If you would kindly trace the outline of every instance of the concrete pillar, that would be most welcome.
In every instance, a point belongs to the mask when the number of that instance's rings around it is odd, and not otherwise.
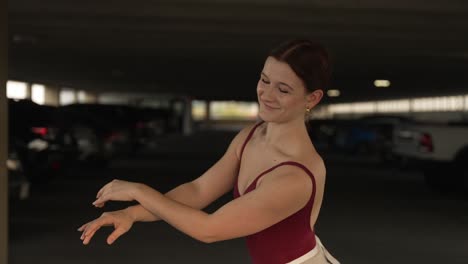
[[[60,105],[60,89],[59,87],[47,85],[44,90],[44,103],[45,105],[58,106]]]
[[[27,83],[26,86],[26,90],[25,99],[30,100],[32,100],[32,87],[31,83]]]
[[[54,86],[45,86],[44,93],[44,103],[45,105],[58,106],[60,105],[60,90],[58,87]]]
[[[3,64],[0,70],[1,74],[0,80],[0,149],[0,263],[7,263],[8,244],[8,178],[6,165],[8,146],[8,134],[7,136],[8,128],[8,122],[6,92],[6,77],[3,73],[5,68]]]
[[[97,103],[98,99],[98,97],[97,93],[87,92],[86,91],[86,95],[85,99],[86,103],[92,104]]]
[[[211,111],[210,102],[212,102],[208,100],[204,101],[206,102],[205,106],[206,112],[205,120],[208,125],[211,119]]]
[[[79,103],[84,104],[93,104],[98,102],[98,98],[97,93],[90,92],[86,91],[78,91],[77,93],[76,91],[76,96],[75,96],[78,100]]]
[[[185,99],[184,97],[184,102],[183,125],[182,130],[183,128],[183,134],[187,136],[192,134],[193,132],[193,127],[192,108],[192,99],[188,97],[186,97]]]
[[[8,129],[8,121],[6,92],[8,51],[7,50],[8,44],[7,39],[8,33],[7,35],[8,24],[7,0],[0,1],[0,79],[0,263],[8,264],[8,181],[6,164],[8,147],[8,137],[7,133]]]

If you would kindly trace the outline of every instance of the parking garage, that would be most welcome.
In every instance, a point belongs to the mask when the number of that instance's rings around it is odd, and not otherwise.
[[[393,1],[349,3],[316,1],[310,3],[274,2],[238,3],[234,2],[152,3],[141,1],[133,3],[68,3],[23,1],[9,4],[1,33],[7,47],[1,49],[0,140],[1,211],[0,228],[0,263],[20,264],[33,262],[58,263],[106,262],[123,263],[134,261],[164,263],[251,263],[243,238],[207,244],[194,240],[165,223],[137,223],[111,247],[104,242],[112,228],[103,228],[88,246],[82,246],[77,228],[108,210],[118,210],[129,204],[111,203],[103,210],[90,206],[97,191],[107,182],[118,179],[144,183],[164,193],[197,178],[221,157],[235,135],[243,128],[259,121],[256,88],[260,72],[269,49],[285,39],[307,37],[319,40],[329,49],[334,65],[332,82],[322,101],[309,116],[309,136],[328,166],[324,200],[316,229],[326,248],[343,263],[466,263],[468,170],[464,159],[468,144],[463,136],[468,118],[467,4],[456,1]],[[212,213],[231,200],[233,195],[227,193],[204,210]],[[433,155],[448,146],[455,146],[450,160]],[[412,162],[426,158],[424,164]],[[441,136],[434,131],[449,131]],[[440,168],[439,161],[450,164]]]

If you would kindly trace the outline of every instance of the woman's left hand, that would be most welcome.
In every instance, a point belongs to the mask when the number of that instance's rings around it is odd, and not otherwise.
[[[134,201],[135,194],[138,189],[142,184],[131,182],[119,180],[113,180],[100,189],[96,196],[97,200],[92,204],[95,206],[100,208],[104,206],[106,201]]]

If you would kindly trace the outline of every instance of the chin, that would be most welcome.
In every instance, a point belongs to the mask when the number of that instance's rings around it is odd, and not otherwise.
[[[269,114],[271,113],[266,113],[262,111],[259,111],[258,116],[260,119],[266,122],[277,122],[278,120],[278,119],[277,115]]]
[[[295,120],[293,117],[280,114],[275,114],[268,112],[259,111],[258,116],[259,119],[269,123],[288,123]]]

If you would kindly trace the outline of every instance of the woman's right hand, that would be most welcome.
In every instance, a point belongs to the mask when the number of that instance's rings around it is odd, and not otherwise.
[[[105,212],[98,218],[85,224],[78,229],[82,234],[80,239],[83,240],[83,244],[86,245],[88,244],[96,232],[103,226],[114,226],[114,231],[109,235],[106,242],[110,245],[122,235],[126,233],[132,226],[135,221],[125,209],[117,211],[109,212]]]

